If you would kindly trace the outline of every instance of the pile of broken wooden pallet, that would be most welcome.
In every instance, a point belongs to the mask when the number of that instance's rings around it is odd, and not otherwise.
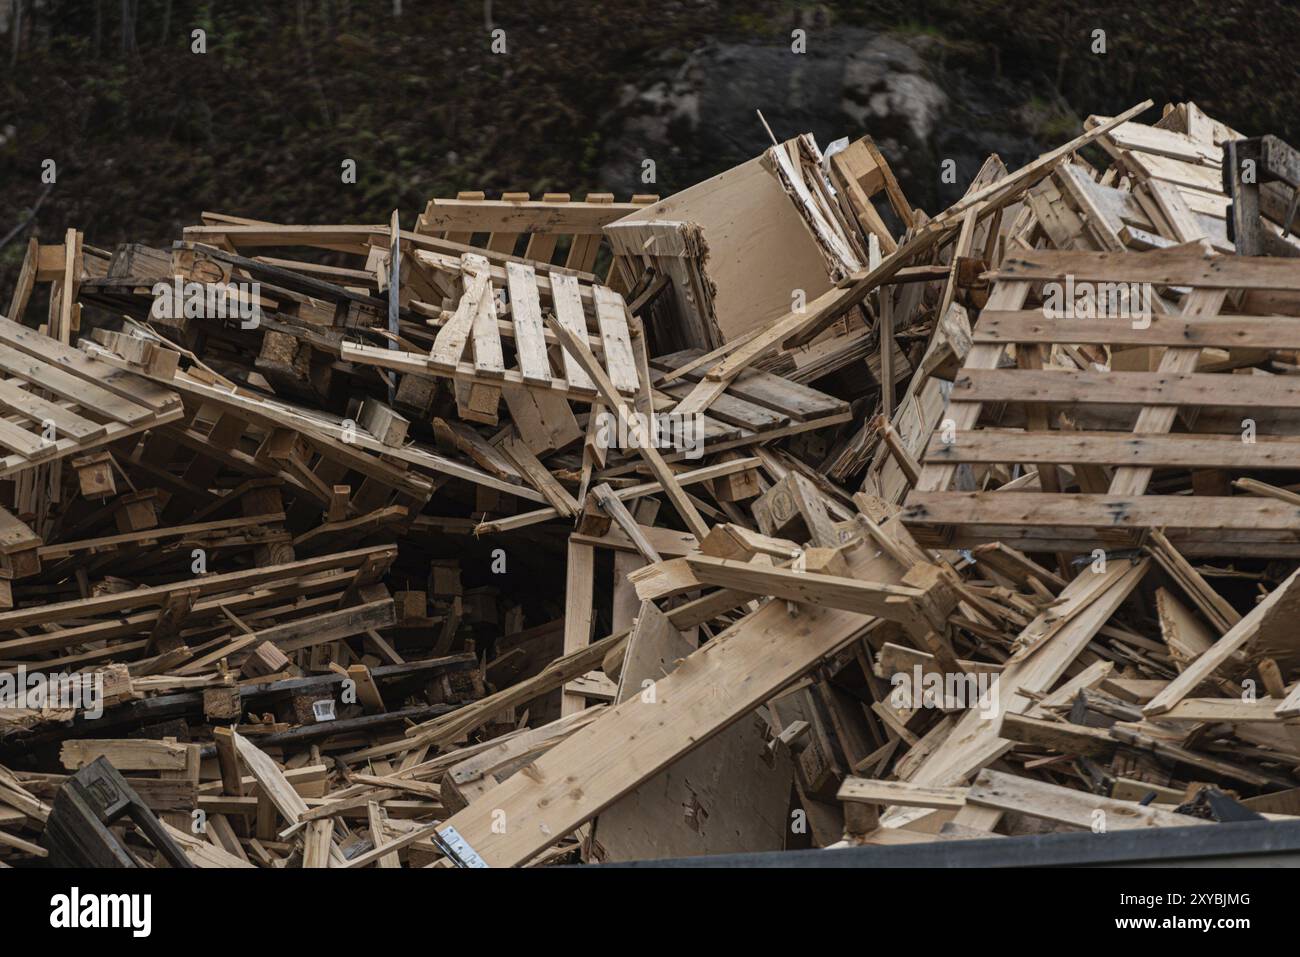
[[[0,336],[0,865],[291,867],[503,866],[618,861],[840,845],[945,841],[1086,828],[1101,832],[1300,815],[1300,584],[1300,389],[1300,245],[1289,235],[1300,161],[1276,138],[1247,139],[1186,102],[1144,125],[1146,102],[1116,117],[1089,117],[1079,136],[1015,171],[990,156],[958,203],[932,217],[912,206],[870,136],[825,155],[805,134],[670,198],[466,193],[430,202],[414,225],[288,225],[210,213],[169,247],[31,243]]]

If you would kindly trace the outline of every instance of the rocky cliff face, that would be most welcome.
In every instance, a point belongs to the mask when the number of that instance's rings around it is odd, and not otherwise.
[[[835,139],[870,134],[885,153],[913,203],[933,213],[955,200],[989,154],[997,153],[1011,168],[1034,157],[1077,121],[1064,106],[1035,99],[1034,88],[997,78],[992,63],[978,73],[965,59],[953,64],[944,41],[929,35],[886,34],[842,28],[832,34],[816,35],[802,55],[792,52],[789,44],[715,43],[647,72],[643,82],[627,84],[620,93],[618,107],[601,122],[606,133],[600,179],[618,194],[635,191],[671,192],[754,156],[770,142],[754,110],[759,108],[779,140],[801,132],[812,132],[823,149]],[[640,182],[644,159],[655,160],[656,184]],[[941,174],[946,158],[956,163],[952,182],[945,182]]]

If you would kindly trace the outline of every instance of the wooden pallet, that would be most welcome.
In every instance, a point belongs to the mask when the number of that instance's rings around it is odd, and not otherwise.
[[[183,412],[178,394],[133,373],[115,369],[49,337],[0,316],[0,448],[6,451],[0,459],[0,477],[11,475],[37,464],[80,453],[180,418]]]
[[[544,327],[543,306],[568,330],[588,338],[593,351],[601,355],[607,375],[621,394],[634,395],[639,382],[626,305],[621,294],[601,284],[584,284],[572,275],[552,273],[543,278],[533,265],[510,261],[501,269],[493,269],[485,257],[469,253],[460,258],[460,294],[453,311],[440,317],[438,333],[428,356],[345,343],[341,354],[349,361],[449,378],[498,393],[504,387],[516,387],[578,401],[595,401],[597,388],[571,355],[555,346],[555,336]],[[517,368],[505,368],[503,337],[511,340]],[[598,329],[598,337],[589,337],[588,328]],[[500,316],[508,310],[508,322]]]
[[[528,192],[504,192],[498,200],[488,200],[484,191],[462,191],[453,199],[431,199],[418,221],[414,232],[469,245],[478,245],[495,252],[518,255],[541,264],[556,265],[583,272],[594,272],[603,238],[603,227],[640,207],[658,201],[658,195],[634,195],[628,203],[616,203],[612,193],[591,193],[582,201],[573,201],[568,193],[545,193],[540,200],[532,200]],[[607,279],[614,280],[614,271],[608,267]]]
[[[1261,472],[1300,468],[1300,389],[1288,375],[1232,374],[1235,354],[1252,349],[1291,350],[1300,347],[1300,317],[1221,314],[1230,289],[1289,293],[1300,289],[1300,269],[1290,260],[1199,255],[1185,249],[1144,253],[1036,252],[1008,257],[996,273],[993,293],[974,330],[974,345],[951,390],[951,403],[924,452],[920,481],[906,500],[905,520],[928,542],[964,547],[994,538],[1028,551],[1074,552],[1134,545],[1146,529],[1162,528],[1178,548],[1191,555],[1300,556],[1300,497],[1259,484],[1239,486],[1263,495],[1231,495],[1233,481]],[[1050,318],[1025,303],[1046,282],[1064,282],[1070,276],[1076,282],[1150,282],[1162,289],[1186,288],[1181,308],[1151,316],[1149,328],[1128,318]],[[1001,480],[1012,479],[1014,470],[1037,471],[1037,490],[1021,481],[1007,491],[951,488],[958,468],[998,468]],[[1111,369],[1087,363],[1083,349],[1109,351]],[[1119,362],[1125,347],[1142,350],[1135,360]]]

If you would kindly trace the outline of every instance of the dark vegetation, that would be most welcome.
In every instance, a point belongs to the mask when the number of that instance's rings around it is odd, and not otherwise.
[[[546,0],[488,3],[405,0],[396,16],[394,0],[222,0],[0,0],[6,22],[0,66],[0,292],[7,293],[29,231],[52,243],[72,224],[100,247],[131,239],[165,241],[206,208],[288,222],[384,221],[396,205],[411,219],[428,198],[465,188],[584,191],[602,188],[597,172],[620,90],[710,41],[788,43],[792,27],[806,27],[812,45],[819,32],[846,25],[931,35],[933,55],[973,76],[1004,74],[1027,81],[1082,114],[1119,109],[1148,96],[1158,103],[1189,98],[1243,131],[1300,139],[1293,102],[1295,41],[1300,35],[1300,9],[1283,1],[1195,0],[1149,3],[965,0],[885,0],[833,3],[609,0],[588,5]],[[719,170],[677,169],[658,186],[663,193]],[[58,182],[30,218],[42,193],[41,162],[48,157],[57,162]],[[491,53],[491,29],[506,30],[507,56]],[[357,184],[340,183],[341,162],[357,161]],[[1092,30],[1107,32],[1107,55],[1090,52]],[[193,29],[206,30],[207,53],[191,53]],[[753,124],[749,116],[708,121]]]

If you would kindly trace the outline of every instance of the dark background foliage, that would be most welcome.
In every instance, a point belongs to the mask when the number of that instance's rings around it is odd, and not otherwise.
[[[585,192],[603,188],[624,91],[713,43],[788,46],[793,27],[806,28],[810,47],[847,28],[927,39],[927,55],[975,84],[1011,82],[1025,99],[1051,99],[1078,116],[1121,109],[1145,97],[1162,102],[1189,99],[1248,134],[1274,132],[1296,142],[1295,53],[1300,14],[1292,2],[1221,0],[1145,3],[969,0],[878,0],[862,3],[797,4],[775,0],[666,0],[444,2],[377,0],[0,0],[0,241],[0,293],[6,295],[28,234],[56,243],[71,224],[103,248],[128,239],[165,242],[206,208],[286,222],[383,222],[396,205],[408,227],[429,197],[468,188]],[[766,142],[750,110],[738,116],[703,116],[702,123],[738,128],[739,156],[681,150],[679,162],[662,164],[655,191],[667,193],[724,169]],[[22,230],[41,194],[40,167],[46,157],[58,163],[58,183]],[[1107,31],[1108,55],[1093,55],[1089,35],[1097,27]],[[357,160],[358,183],[340,184],[342,159]],[[492,54],[490,30],[505,29],[509,54]],[[191,30],[207,32],[207,54],[191,53]],[[1059,130],[1043,129],[1042,147],[1064,138]]]

